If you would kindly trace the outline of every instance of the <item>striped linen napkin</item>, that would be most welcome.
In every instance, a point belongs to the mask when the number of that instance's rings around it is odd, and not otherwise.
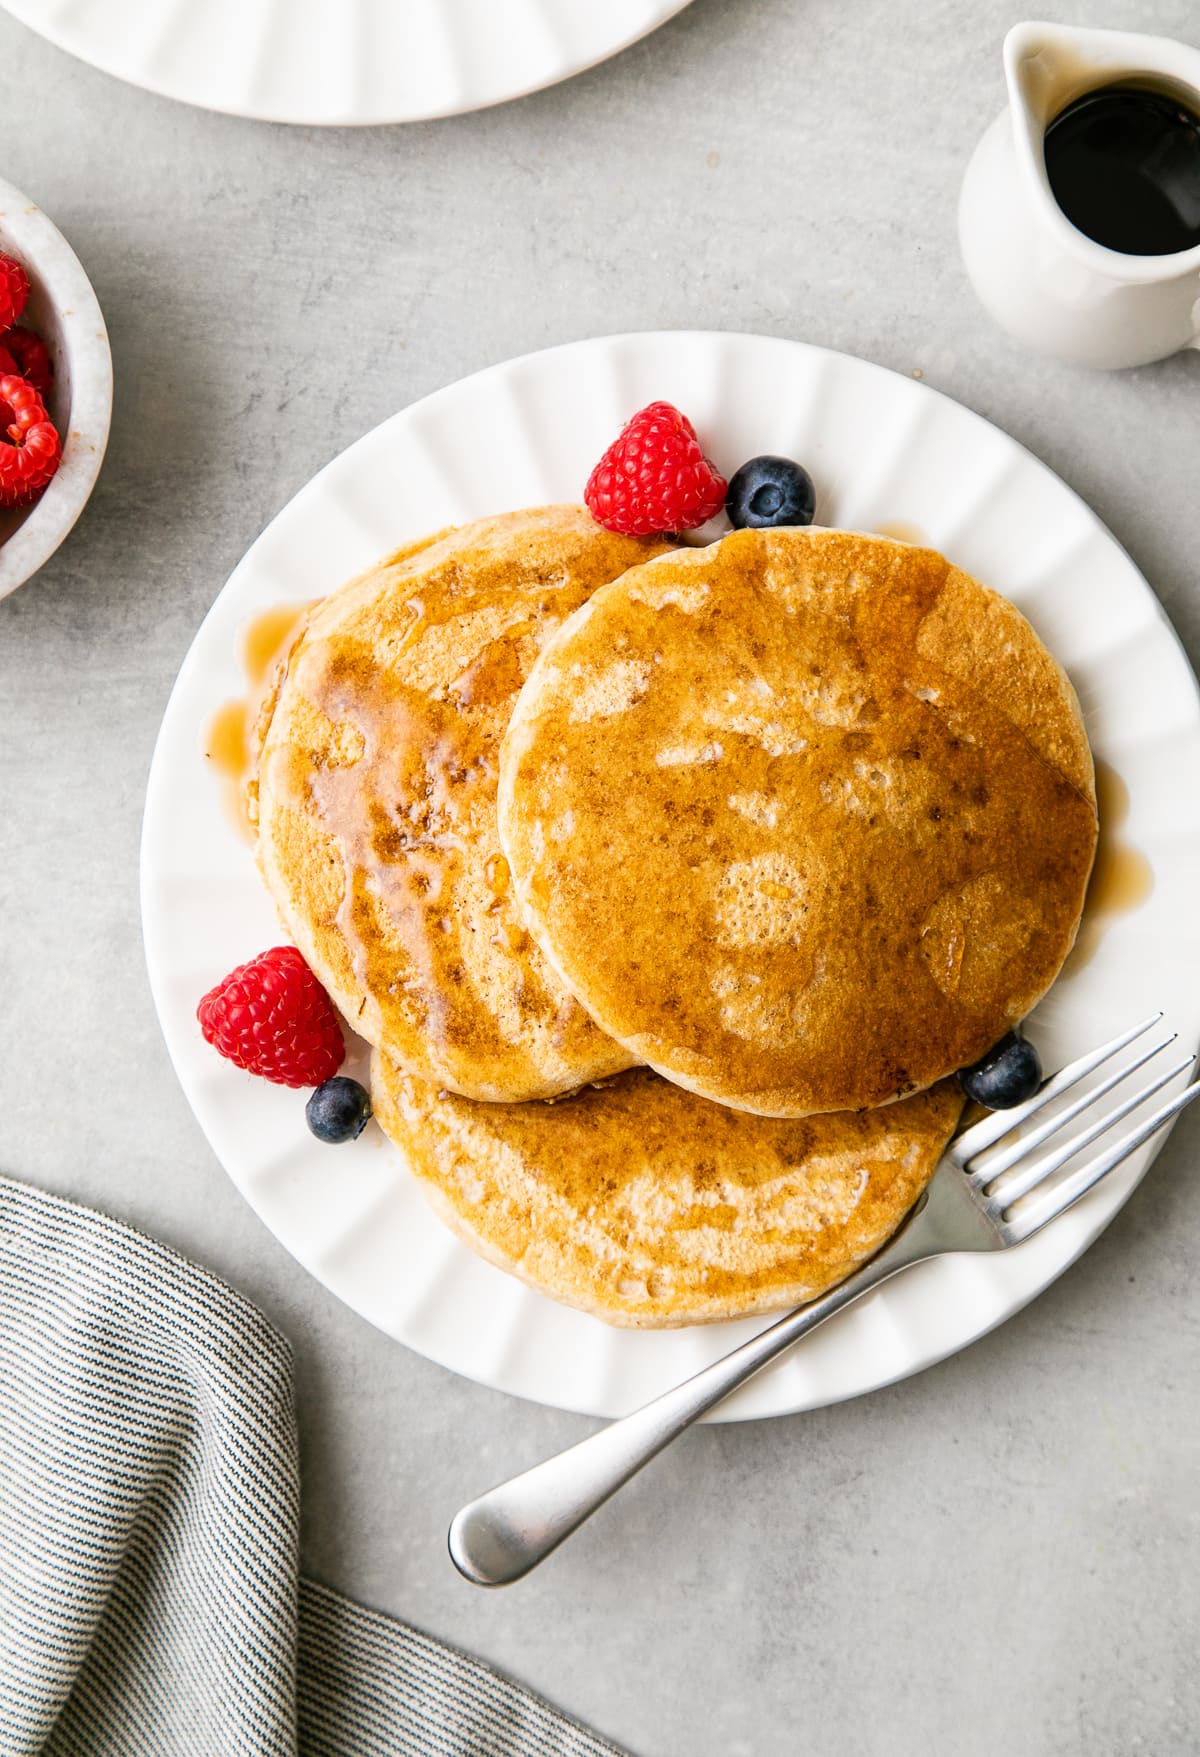
[[[558,1757],[621,1757],[615,1749],[477,1661],[298,1576],[299,1481],[290,1348],[256,1309],[220,1281],[159,1243],[103,1215],[0,1178],[0,1757]]]

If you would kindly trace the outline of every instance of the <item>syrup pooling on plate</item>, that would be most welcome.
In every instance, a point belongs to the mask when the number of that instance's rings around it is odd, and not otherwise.
[[[221,776],[227,815],[241,837],[253,841],[254,813],[248,791],[256,761],[255,728],[263,701],[315,601],[276,604],[252,619],[243,630],[240,641],[241,659],[249,687],[246,695],[225,702],[213,717],[206,734],[205,755]]]
[[[881,522],[874,527],[876,534],[910,545],[921,547],[929,547],[929,539],[919,526],[909,520],[894,519]]]
[[[1076,943],[1064,967],[1064,975],[1071,975],[1090,963],[1113,916],[1135,911],[1149,898],[1154,886],[1154,870],[1143,852],[1125,840],[1121,830],[1129,810],[1129,790],[1124,780],[1109,763],[1096,762],[1096,785],[1099,819],[1099,838]]]
[[[282,603],[263,612],[247,625],[242,638],[242,656],[249,683],[253,689],[263,690],[273,675],[275,666],[283,659],[300,630],[303,621],[315,601]]]
[[[1150,894],[1154,881],[1153,869],[1144,854],[1123,839],[1121,829],[1128,815],[1130,802],[1128,786],[1118,772],[1109,764],[1101,762],[1096,764],[1096,781],[1100,828],[1098,847],[1084,907],[1085,920],[1089,913],[1107,914],[1124,912],[1137,908]]]

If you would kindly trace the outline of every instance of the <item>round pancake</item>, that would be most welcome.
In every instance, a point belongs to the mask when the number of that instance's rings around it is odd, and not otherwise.
[[[550,961],[599,1025],[638,1059],[707,1098],[766,1115],[793,1116],[882,1104],[973,1062],[1030,1009],[1057,974],[1077,931],[1098,830],[1092,762],[1077,702],[1066,676],[1013,605],[927,549],[831,530],[738,531],[709,548],[674,551],[600,590],[545,650],[518,699],[502,752],[499,835],[529,924]]]
[[[260,867],[288,932],[354,1029],[416,1074],[477,1098],[507,1102],[548,1096],[628,1066],[636,1059],[601,1033],[561,984],[519,919],[496,832],[495,807],[499,744],[513,701],[542,644],[596,587],[665,547],[604,532],[581,507],[555,506],[503,515],[443,533],[348,584],[312,611],[265,710],[257,778]]]
[[[552,1297],[621,1326],[658,1327],[710,1321],[800,1304],[842,1279],[883,1244],[921,1194],[960,1115],[962,1095],[951,1081],[898,1104],[862,1114],[840,1113],[794,1121],[761,1118],[711,1104],[641,1068],[549,1104],[482,1106],[403,1075],[385,1056],[374,1056],[372,1078],[374,1113],[446,1223],[484,1257]]]

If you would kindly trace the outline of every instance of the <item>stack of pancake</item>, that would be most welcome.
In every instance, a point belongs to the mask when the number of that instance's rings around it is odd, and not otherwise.
[[[960,1114],[955,1073],[1023,1017],[1055,978],[1077,930],[1098,829],[1091,758],[1072,686],[1015,608],[926,548],[817,528],[735,532],[706,549],[614,536],[572,505],[507,514],[435,536],[347,585],[309,615],[263,707],[253,802],[262,871],[286,927],[352,1027],[372,1044],[374,1113],[447,1222],[480,1253],[549,1294],[621,1325],[670,1325],[773,1309],[815,1297],[879,1248],[920,1195]]]

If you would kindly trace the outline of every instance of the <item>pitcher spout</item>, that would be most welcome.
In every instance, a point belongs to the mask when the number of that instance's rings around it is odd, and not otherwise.
[[[1006,80],[1015,128],[1040,152],[1040,142],[1050,121],[1068,105],[1095,88],[1118,81],[1156,79],[1183,92],[1194,92],[1200,75],[1200,52],[1187,45],[1167,39],[1119,31],[1081,28],[1034,21],[1012,26],[1005,39],[1003,55]]]
[[[1038,22],[1025,22],[1012,27],[1005,38],[1003,55],[1006,80],[1015,125],[1038,144],[1048,124],[1065,106],[1111,76],[1112,57],[1105,56],[1106,40],[1119,34]]]

